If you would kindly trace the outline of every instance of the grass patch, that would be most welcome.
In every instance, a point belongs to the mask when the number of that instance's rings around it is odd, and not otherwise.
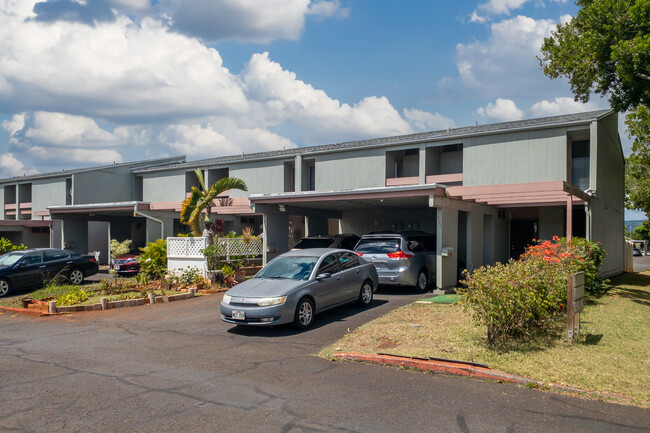
[[[647,337],[650,333],[650,273],[636,274],[632,273],[613,279],[606,293],[588,299],[581,317],[581,332],[572,346],[564,340],[563,324],[558,324],[558,333],[553,337],[491,347],[486,345],[486,328],[475,325],[460,304],[412,304],[395,310],[361,327],[321,352],[320,356],[328,358],[335,352],[386,353],[405,356],[436,357],[486,363],[492,368],[524,376],[546,383],[556,383],[606,393],[628,395],[635,404],[650,408],[650,347]]]

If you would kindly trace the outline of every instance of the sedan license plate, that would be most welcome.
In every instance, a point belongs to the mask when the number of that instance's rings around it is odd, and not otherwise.
[[[235,320],[245,320],[245,312],[243,311],[232,311],[232,319]]]

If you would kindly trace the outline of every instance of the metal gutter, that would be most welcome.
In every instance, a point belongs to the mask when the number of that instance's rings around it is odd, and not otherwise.
[[[164,239],[164,223],[163,221],[152,216],[138,211],[138,202],[135,202],[133,209],[134,216],[138,215],[159,223],[160,225],[160,239]],[[148,236],[148,230],[146,235]]]

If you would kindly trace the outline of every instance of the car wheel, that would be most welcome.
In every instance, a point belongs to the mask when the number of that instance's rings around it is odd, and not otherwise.
[[[419,272],[415,289],[418,293],[426,293],[428,289],[429,284],[428,279],[428,274],[425,268]]]
[[[70,273],[69,278],[70,282],[75,285],[80,285],[84,280],[84,276],[83,272],[79,269],[73,269]]]
[[[299,329],[305,329],[309,328],[312,324],[314,319],[315,308],[314,303],[310,298],[306,297],[301,298],[297,305],[294,317],[294,326]]]
[[[373,286],[370,281],[366,280],[362,285],[360,291],[358,300],[358,304],[362,307],[368,307],[372,303],[373,295]]]
[[[6,296],[9,292],[10,290],[10,286],[8,281],[4,279],[0,279],[0,297]]]

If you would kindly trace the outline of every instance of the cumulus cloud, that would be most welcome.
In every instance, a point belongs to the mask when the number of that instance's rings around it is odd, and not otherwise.
[[[278,39],[295,40],[299,38],[304,27],[306,14],[324,17],[347,17],[350,9],[342,7],[339,0],[315,0],[311,4],[309,0],[163,0],[158,5],[171,19],[173,30],[211,42],[226,39],[233,39],[263,43]]]
[[[530,111],[533,117],[553,116],[588,111],[594,111],[602,108],[598,103],[591,101],[587,103],[584,103],[576,101],[572,98],[566,97],[556,97],[553,101],[543,100],[538,102],[531,106]]]
[[[367,97],[354,105],[350,105],[331,98],[323,91],[297,79],[295,73],[283,69],[281,65],[269,59],[268,53],[254,54],[240,76],[250,99],[256,101],[252,109],[258,113],[254,118],[265,117],[261,120],[268,125],[276,125],[283,122],[291,122],[301,129],[307,141],[311,142],[339,138],[361,136],[401,134],[411,132],[411,127],[385,97]]]
[[[404,109],[403,111],[406,118],[413,126],[415,130],[421,131],[428,130],[441,130],[455,127],[455,122],[451,119],[441,115],[438,113],[432,113],[415,109]]]
[[[478,8],[490,14],[498,15],[501,14],[509,14],[511,10],[520,8],[530,0],[489,0],[488,2],[481,4]]]
[[[557,26],[554,20],[541,19],[537,20],[523,15],[490,24],[490,37],[486,40],[477,40],[467,44],[457,44],[456,49],[456,65],[461,83],[475,92],[480,96],[507,95],[512,98],[530,97],[537,98],[546,92],[548,88],[558,84],[549,82],[539,69],[539,64],[535,57],[539,52],[543,40]]]
[[[52,5],[23,0],[0,2],[0,109],[16,114],[0,124],[9,136],[7,153],[22,161],[21,170],[28,166],[74,166],[122,161],[129,154],[145,153],[150,156],[184,153],[193,158],[262,151],[361,138],[409,133],[421,129],[438,129],[453,126],[453,121],[441,115],[413,109],[403,111],[403,117],[384,96],[367,96],[355,102],[341,102],[302,80],[270,58],[268,53],[254,54],[241,72],[233,73],[224,67],[219,52],[195,38],[170,30],[179,24],[174,14],[162,20],[145,15],[173,6],[173,0],[162,0],[153,6],[144,0],[101,0],[97,3],[74,0],[59,0]],[[337,0],[209,1],[192,0],[182,3],[190,9],[217,7],[234,22],[242,16],[257,17],[246,25],[260,28],[247,33],[249,40],[279,37],[273,26],[282,24],[280,31],[300,33],[305,15],[328,17],[343,16],[350,12]],[[109,8],[114,17],[101,18],[102,7]],[[127,8],[135,14],[125,15]]]
[[[517,107],[514,101],[507,99],[498,98],[494,104],[492,102],[488,103],[486,107],[481,107],[476,111],[480,116],[500,121],[507,121],[520,120],[524,118],[524,112]]]
[[[26,168],[23,163],[16,158],[10,151],[6,153],[0,154],[0,176],[4,178],[7,177],[11,177],[20,176],[24,174],[30,175],[38,173],[38,170],[35,168]]]

